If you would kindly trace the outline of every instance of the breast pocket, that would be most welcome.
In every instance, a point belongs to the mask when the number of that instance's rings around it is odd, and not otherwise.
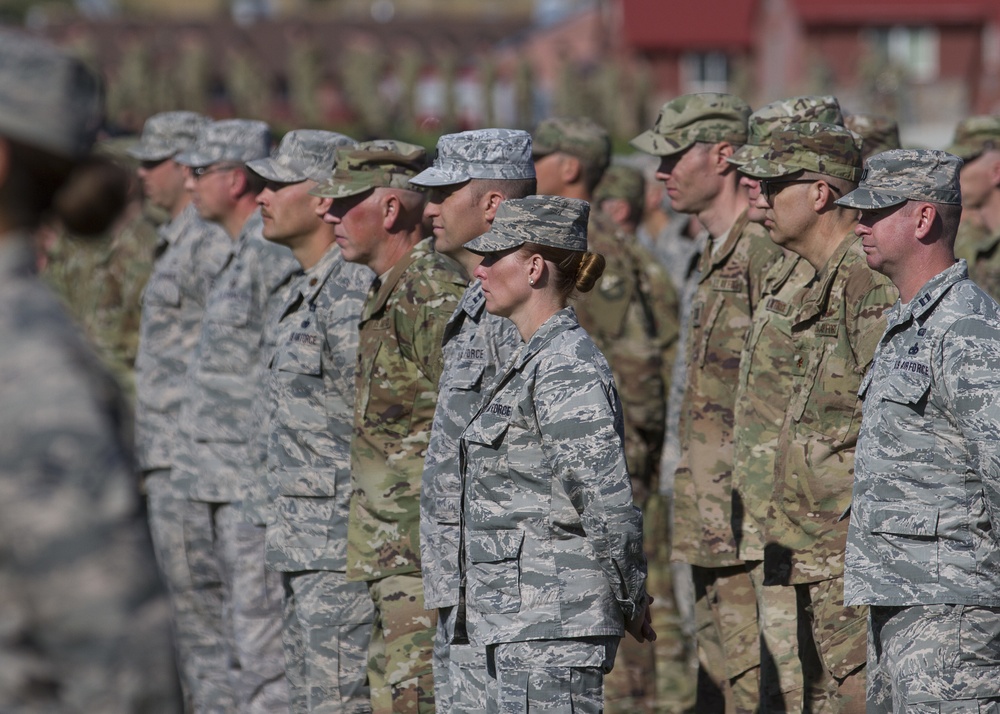
[[[521,582],[520,557],[524,534],[520,529],[495,531],[477,532],[471,534],[467,544],[467,554],[469,566],[468,579],[468,592],[469,604],[478,612],[486,614],[513,613],[519,611],[521,604]]]
[[[915,582],[936,582],[938,578],[938,530],[939,512],[937,508],[917,503],[912,504],[896,502],[874,502],[867,512],[867,530],[874,536],[879,544],[878,552],[881,559],[899,571],[908,573],[907,577]]]
[[[180,287],[176,280],[176,276],[164,274],[152,275],[143,292],[142,305],[176,307],[180,305],[181,297]]]

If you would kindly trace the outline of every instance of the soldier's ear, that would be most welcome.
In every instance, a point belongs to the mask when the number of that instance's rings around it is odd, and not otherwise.
[[[480,203],[484,210],[485,214],[485,218],[487,222],[492,223],[495,217],[497,209],[500,204],[505,198],[499,191],[492,190],[485,193]]]
[[[734,148],[729,142],[723,141],[712,145],[710,152],[712,163],[718,173],[723,174],[735,169],[735,166],[726,160],[734,154]]]
[[[937,209],[932,203],[919,203],[913,210],[912,214],[915,216],[916,222],[914,229],[914,234],[917,239],[921,241],[931,235],[938,213]]]
[[[560,154],[560,176],[564,183],[568,185],[576,183],[582,179],[582,165],[581,161],[578,157],[567,154]]]
[[[402,211],[402,207],[398,196],[390,192],[385,192],[382,197],[380,203],[383,216],[383,228],[389,232],[393,232],[399,221]]]

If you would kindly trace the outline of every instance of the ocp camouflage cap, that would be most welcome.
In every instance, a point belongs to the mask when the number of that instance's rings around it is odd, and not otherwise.
[[[865,159],[874,154],[888,150],[900,148],[900,142],[898,124],[893,120],[886,117],[868,114],[856,114],[846,117],[844,125],[862,138],[862,158]]]
[[[103,91],[99,78],[79,60],[43,41],[16,32],[0,31],[0,134],[9,138],[63,157],[80,158],[90,151],[103,120]]]
[[[527,242],[579,252],[587,251],[587,229],[591,205],[584,200],[555,196],[543,196],[535,195],[517,199],[508,199],[499,205],[493,222],[489,231],[466,244],[465,248],[475,253],[482,254],[501,251],[520,246]]]
[[[957,156],[943,151],[920,149],[896,149],[876,154],[867,160],[860,185],[854,190],[835,202],[840,206],[862,209],[880,209],[900,204],[908,200],[924,201],[961,206],[960,171],[964,161]]]
[[[960,122],[956,128],[955,134],[951,144],[946,151],[967,161],[973,159],[988,150],[1000,149],[1000,116],[983,115],[970,117]]]
[[[202,129],[193,147],[175,156],[174,160],[181,164],[192,167],[202,167],[223,162],[231,162],[235,164],[243,164],[249,161],[266,157],[270,154],[272,138],[269,126],[261,121],[241,119],[230,119],[211,122]]]
[[[600,202],[609,199],[625,199],[633,210],[641,212],[645,202],[645,180],[641,171],[630,166],[622,164],[613,164],[605,172],[593,193],[593,203],[599,206]]]
[[[854,133],[842,126],[816,122],[807,122],[786,125],[773,133],[770,146],[764,155],[740,167],[741,172],[753,178],[768,179],[808,171],[856,182],[860,179],[862,168],[859,139]]]
[[[175,111],[156,114],[145,121],[139,142],[126,150],[129,155],[141,161],[162,161],[191,148],[195,143],[199,134],[210,120],[197,113],[188,111]]]
[[[394,140],[377,140],[359,143],[356,147],[342,147],[337,149],[334,170],[329,178],[311,191],[312,195],[337,199],[357,195],[378,187],[387,187],[414,190],[421,190],[408,182],[427,167],[427,151],[421,146]]]
[[[526,131],[496,128],[490,128],[443,135],[437,143],[437,156],[432,165],[410,180],[413,185],[428,187],[459,184],[471,179],[529,179],[535,177],[531,136]]]
[[[637,149],[658,156],[668,156],[684,151],[697,142],[716,143],[725,141],[740,146],[747,140],[747,124],[751,111],[745,101],[733,95],[717,93],[698,93],[681,96],[663,105],[653,128],[632,139],[629,143]]]
[[[769,147],[773,132],[785,125],[810,121],[840,125],[844,125],[844,118],[838,100],[832,96],[818,96],[806,95],[772,102],[751,114],[748,121],[748,133],[746,143],[727,159],[730,163],[741,166],[763,155]]]
[[[533,157],[538,159],[557,152],[565,153],[578,158],[589,166],[602,171],[610,164],[611,150],[611,139],[606,129],[595,121],[586,117],[555,117],[541,121],[532,134],[533,145],[532,149]]]
[[[338,148],[356,146],[357,142],[348,136],[334,132],[317,130],[294,130],[287,133],[270,157],[248,161],[247,167],[267,180],[282,183],[296,183],[310,179],[319,182],[325,181],[330,177],[335,165],[335,155]]]

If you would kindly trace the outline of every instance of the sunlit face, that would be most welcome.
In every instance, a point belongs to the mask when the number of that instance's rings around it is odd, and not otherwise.
[[[439,187],[435,187],[430,193],[429,200],[424,210],[425,219],[430,221],[435,239],[435,250],[446,255],[454,255],[469,241],[489,231],[490,225],[486,219],[485,208],[474,200],[476,191],[472,180],[465,183]]]
[[[369,266],[377,265],[381,243],[378,229],[382,216],[377,195],[373,190],[360,194],[334,200],[322,219],[334,226],[335,237],[345,260]]]
[[[263,221],[263,235],[268,240],[285,245],[292,246],[297,244],[298,240],[311,234],[322,224],[322,220],[317,214],[317,207],[324,199],[312,196],[308,193],[317,185],[315,181],[307,180],[295,183],[267,182],[255,200],[260,207]]]
[[[186,185],[189,169],[169,158],[158,161],[142,161],[137,171],[137,174],[142,186],[144,196],[153,205],[173,214],[176,210],[188,196]]]
[[[797,242],[804,236],[815,215],[809,203],[809,189],[815,181],[811,180],[777,178],[773,180],[764,179],[758,182],[759,191],[754,207],[763,213],[763,226],[768,230],[771,240],[777,245],[794,250]]]
[[[227,214],[232,205],[231,192],[234,172],[243,170],[239,167],[228,164],[221,163],[203,167],[197,167],[190,170],[188,179],[185,185],[191,191],[194,204],[203,219],[217,222],[222,220]]]
[[[760,192],[760,182],[756,179],[740,174],[740,185],[744,187],[748,190],[748,208],[747,217],[750,222],[759,224],[763,224],[765,219],[765,211],[757,206],[757,202]]]
[[[912,210],[908,202],[890,207],[872,210],[862,210],[859,222],[855,229],[855,234],[860,237],[868,266],[892,279],[894,275],[899,275],[905,266],[906,257],[913,252],[914,235],[912,221]]]
[[[523,254],[518,246],[504,251],[485,254],[479,266],[474,270],[473,275],[481,281],[487,312],[508,318],[529,300],[533,288],[529,282],[529,275],[523,258]]]
[[[673,208],[680,213],[697,214],[707,209],[712,203],[720,192],[723,178],[715,170],[711,160],[712,145],[699,142],[681,152],[662,158],[655,177],[663,182]]]

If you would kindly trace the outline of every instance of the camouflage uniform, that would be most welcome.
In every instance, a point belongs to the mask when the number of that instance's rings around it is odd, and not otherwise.
[[[846,558],[845,601],[871,606],[869,661],[869,711],[991,711],[1000,704],[997,686],[1000,637],[1000,549],[994,536],[1000,499],[996,478],[1000,471],[995,426],[1000,416],[1000,307],[968,278],[966,264],[960,260],[926,282],[906,304],[896,303],[887,316],[889,322],[859,393],[864,402]],[[843,205],[870,211],[913,201],[960,205],[958,175],[961,159],[940,151],[895,150],[870,158],[860,187],[840,201]]]
[[[887,150],[900,148],[900,142],[898,126],[897,122],[886,117],[868,114],[855,114],[844,117],[843,125],[862,138],[861,151],[863,160],[873,155]]]
[[[209,519],[201,519],[189,538],[198,538],[199,549],[190,553],[191,568],[220,567],[222,576],[224,624],[230,641],[231,678],[238,711],[270,711],[288,706],[289,696],[284,674],[284,656],[281,643],[282,587],[279,574],[264,570],[264,529],[245,520],[240,502],[245,493],[245,480],[253,474],[248,438],[252,431],[252,404],[258,385],[254,379],[262,353],[264,327],[280,304],[282,288],[300,267],[288,249],[263,240],[260,212],[253,213],[231,245],[229,258],[213,283],[207,298],[200,336],[190,363],[180,419],[182,442],[176,465],[176,481],[192,501],[210,504]],[[203,167],[222,162],[241,162],[269,155],[270,134],[266,124],[231,119],[207,125],[194,147],[175,159],[188,166]]]
[[[487,313],[481,285],[477,279],[467,288],[443,332],[443,368],[421,484],[420,543],[425,609],[438,609],[438,622],[434,645],[435,704],[438,712],[482,711],[486,706],[487,673],[484,649],[467,643],[453,643],[460,596],[459,551],[460,547],[461,473],[459,458],[460,435],[480,406],[483,388],[489,385],[521,340],[510,320]],[[416,186],[450,186],[472,180],[524,179],[534,177],[530,137],[526,132],[502,129],[489,129],[442,136],[438,143],[438,155],[433,165],[409,181]]]
[[[469,636],[474,643],[486,646],[492,681],[488,711],[508,713],[560,708],[586,712],[602,711],[602,676],[614,662],[615,651],[626,624],[644,616],[646,601],[641,513],[634,507],[624,455],[621,412],[611,371],[593,342],[580,327],[571,308],[563,308],[545,321],[504,367],[462,437],[464,545]],[[528,240],[573,250],[586,250],[587,203],[573,199],[533,197],[501,203],[491,231],[468,245],[474,252],[489,252],[519,245]]]

